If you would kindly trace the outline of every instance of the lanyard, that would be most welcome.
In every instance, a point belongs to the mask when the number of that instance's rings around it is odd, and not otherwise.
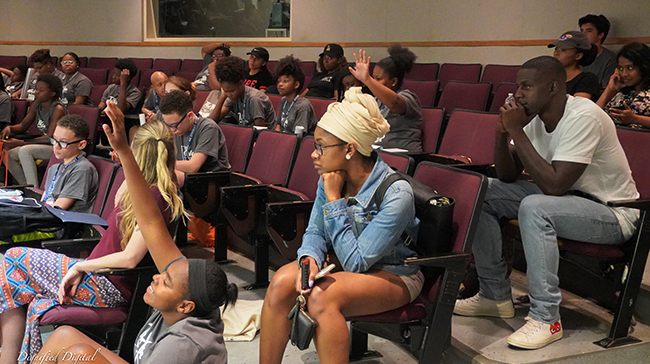
[[[188,153],[189,155],[189,149],[197,126],[196,117],[194,119],[194,123],[188,139],[187,145],[184,151],[183,152],[183,160],[189,160]]]
[[[281,123],[285,129],[287,128],[288,120],[288,115],[290,111],[299,97],[301,95],[296,95],[286,111],[283,112],[281,118]]]
[[[239,115],[239,124],[243,126],[246,126],[246,121],[245,117],[246,111],[246,98],[245,100],[246,95],[244,94],[242,102],[242,110],[240,114]]]
[[[66,165],[62,162],[57,169],[45,193],[44,193],[41,201],[46,203],[55,186],[58,180],[58,177],[60,177],[59,172],[61,165],[63,165],[63,170],[62,175],[68,167],[78,161],[82,154],[78,154],[71,162]]]
[[[155,108],[156,114],[159,110],[159,99],[157,93],[154,93],[155,99]]]
[[[387,106],[380,101],[379,100],[379,99],[375,97],[375,98],[377,102],[380,106],[379,105],[380,112],[383,112],[386,108]]]

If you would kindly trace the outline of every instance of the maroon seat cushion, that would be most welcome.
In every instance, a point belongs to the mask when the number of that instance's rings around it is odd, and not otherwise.
[[[419,297],[411,303],[396,309],[377,314],[345,318],[349,321],[393,322],[398,322],[418,320],[424,319],[426,316],[426,308],[424,300]]]
[[[60,305],[54,307],[43,314],[40,320],[40,325],[68,324],[71,325],[112,325],[122,323],[126,321],[128,314],[128,307],[106,308],[92,308],[74,305]]]

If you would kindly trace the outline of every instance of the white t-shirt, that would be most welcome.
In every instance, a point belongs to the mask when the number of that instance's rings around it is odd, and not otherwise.
[[[547,133],[543,121],[537,116],[523,129],[538,153],[548,162],[559,161],[589,164],[582,175],[570,189],[587,193],[603,201],[634,199],[639,197],[626,156],[618,140],[614,123],[601,108],[588,99],[567,95],[567,101],[563,116],[553,132]],[[612,208],[622,227],[623,234],[627,240],[634,234],[636,222],[639,216],[638,210],[626,208]]]

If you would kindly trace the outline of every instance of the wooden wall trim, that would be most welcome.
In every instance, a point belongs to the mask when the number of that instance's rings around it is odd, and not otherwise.
[[[199,47],[213,40],[207,39],[203,41],[194,40],[190,41],[171,40],[167,41],[118,42],[104,42],[36,41],[14,41],[0,40],[0,45],[22,45],[45,46],[64,46],[127,47]],[[534,46],[542,46],[552,43],[556,39],[540,39],[536,40],[497,40],[475,41],[409,41],[401,42],[402,46],[413,47],[480,47],[513,46],[519,47]],[[302,42],[280,41],[260,41],[236,41],[228,42],[233,46],[256,46],[297,48],[304,47],[324,47],[326,42]],[[381,48],[387,47],[397,42],[341,42],[340,45],[344,47]],[[605,45],[616,44],[625,44],[633,42],[650,43],[650,37],[609,38]]]

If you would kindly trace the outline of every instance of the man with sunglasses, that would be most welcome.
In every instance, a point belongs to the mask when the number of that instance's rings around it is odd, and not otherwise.
[[[179,184],[183,184],[186,173],[230,170],[225,138],[219,126],[211,119],[203,117],[193,112],[193,104],[190,96],[184,92],[176,90],[170,92],[162,98],[160,105],[163,121],[175,135],[176,153],[176,172]]]
[[[68,115],[60,119],[50,140],[53,146],[53,156],[63,162],[50,166],[45,177],[46,182],[41,200],[49,205],[76,212],[91,213],[94,207],[98,186],[98,174],[93,164],[85,158],[84,148],[86,147],[89,134],[89,127],[84,118],[78,115]]]

